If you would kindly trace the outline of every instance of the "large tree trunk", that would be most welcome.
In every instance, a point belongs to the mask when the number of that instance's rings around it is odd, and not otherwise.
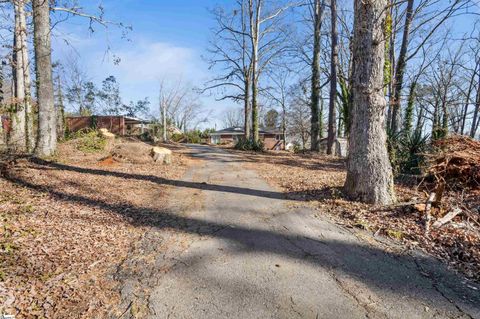
[[[395,74],[394,89],[393,96],[394,94],[393,102],[391,130],[393,133],[397,133],[401,127],[401,93],[403,86],[404,75],[406,67],[406,58],[409,39],[410,32],[410,28],[413,17],[413,8],[414,0],[408,0],[407,5],[405,21],[405,26],[404,26],[402,42],[397,64]]]
[[[26,147],[28,152],[33,152],[35,145],[35,141],[34,118],[35,114],[32,107],[31,90],[30,62],[28,52],[27,32],[27,28],[25,8],[25,0],[18,0],[19,5],[20,25],[20,33],[22,57],[24,88],[25,125]]]
[[[447,100],[448,98],[447,93],[448,95],[448,87],[449,86],[445,85],[444,96],[443,94],[442,101],[442,120],[441,133],[441,137],[443,138],[447,137],[448,133],[448,120],[449,122],[448,104]]]
[[[480,107],[480,73],[478,78],[479,78],[477,91],[476,100],[473,118],[472,121],[470,132],[470,136],[473,138],[475,138],[477,128],[480,121],[479,117]]]
[[[244,125],[245,139],[249,140],[251,139],[250,120],[250,87],[249,74],[246,74],[244,91]]]
[[[37,99],[39,116],[38,117],[38,137],[35,152],[37,156],[52,156],[56,150],[57,143],[56,124],[56,114],[54,104],[54,93],[52,77],[51,46],[51,39],[50,16],[49,1],[41,0],[33,0],[34,43],[35,47],[36,76],[37,88]]]
[[[320,59],[321,31],[323,7],[321,0],[315,0],[314,5],[314,39],[313,54],[312,67],[311,90],[311,150],[318,152],[319,150],[319,141],[322,133],[321,122],[323,120],[320,115],[320,101],[321,97],[320,82]]]
[[[328,134],[327,145],[327,154],[333,154],[333,145],[335,141],[337,133],[336,130],[336,108],[335,108],[337,96],[337,71],[338,53],[338,49],[337,45],[338,39],[336,23],[337,18],[336,7],[336,0],[331,0],[331,42],[331,66],[329,108]]]
[[[439,121],[440,123],[439,116],[440,116],[439,111],[439,102],[440,104],[438,97],[435,97],[435,101],[433,113],[432,122],[432,126],[431,135],[432,139],[438,139],[440,135],[440,126]]]
[[[5,94],[4,90],[5,86],[4,66],[2,62],[0,62],[0,105],[3,105],[5,101]]]
[[[260,138],[259,133],[259,120],[257,96],[257,81],[253,79],[252,84],[252,115],[252,121],[253,141],[257,143],[258,143]]]
[[[415,102],[416,86],[417,85],[416,81],[412,81],[410,85],[410,87],[407,101],[407,105],[405,111],[405,116],[403,126],[404,128],[403,135],[409,137],[412,131],[414,106]]]
[[[469,105],[470,103],[470,98],[474,87],[475,77],[479,64],[477,62],[472,76],[470,79],[469,86],[467,91],[465,105],[462,112],[461,126],[460,130],[460,134],[463,135],[465,131],[466,117],[467,119]]]
[[[57,120],[57,138],[58,140],[62,140],[65,136],[65,112],[64,108],[63,95],[60,77],[59,75],[57,78],[57,84],[58,104],[56,108]]]
[[[23,152],[27,150],[26,127],[25,93],[24,65],[23,64],[25,59],[23,57],[24,50],[22,48],[22,30],[21,15],[24,14],[23,1],[15,1],[14,4],[15,17],[14,34],[13,61],[13,65],[14,105],[10,114],[12,129],[9,136],[9,146],[16,151]]]
[[[353,84],[352,88],[353,98],[351,125],[349,139],[349,154],[347,164],[347,176],[345,184],[345,191],[351,197],[368,203],[379,204],[389,204],[395,201],[392,169],[389,161],[386,143],[385,121],[386,113],[386,102],[383,89],[384,79],[384,72],[385,50],[383,29],[385,21],[387,0],[355,0],[353,51]]]
[[[162,142],[167,142],[168,138],[167,111],[167,104],[166,100],[163,95],[164,93],[162,90],[163,90],[163,86],[161,90],[160,97],[160,108],[162,120]]]
[[[415,134],[420,135],[422,135],[424,122],[424,109],[422,108],[421,107],[417,116],[417,120],[415,130]]]
[[[287,145],[286,136],[286,124],[287,126],[286,118],[287,114],[286,113],[286,104],[284,100],[283,99],[282,106],[282,127],[281,127],[283,138],[284,146],[285,150]]]
[[[387,128],[391,127],[393,107],[393,81],[395,60],[395,50],[396,32],[394,32],[396,27],[396,21],[397,11],[398,6],[393,5],[393,0],[388,0],[388,5],[390,6],[389,15],[386,25],[385,32],[386,36],[388,36],[385,43],[386,49],[386,61],[384,71],[385,72],[384,77],[387,86],[386,88],[387,94],[389,98],[387,114]]]
[[[251,107],[252,113],[252,119],[253,141],[257,144],[259,141],[259,125],[258,104],[257,100],[258,96],[258,69],[258,52],[260,20],[260,16],[262,3],[260,0],[254,6],[254,1],[250,0],[250,10],[249,14],[250,18],[251,49],[252,69],[252,103]]]

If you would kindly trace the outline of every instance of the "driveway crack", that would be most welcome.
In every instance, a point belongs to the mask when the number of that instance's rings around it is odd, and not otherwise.
[[[438,285],[438,283],[434,276],[433,276],[425,269],[422,266],[414,256],[410,255],[419,272],[422,274],[427,274],[429,279],[429,281],[433,289],[437,292],[446,300],[454,306],[457,311],[461,314],[459,318],[463,315],[468,317],[469,319],[473,319],[473,316],[466,312],[451,298],[446,295]]]

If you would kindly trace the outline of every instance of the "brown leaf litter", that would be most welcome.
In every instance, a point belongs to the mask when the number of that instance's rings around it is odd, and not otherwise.
[[[243,157],[248,167],[256,170],[273,185],[282,189],[288,198],[293,200],[295,205],[305,204],[316,208],[322,213],[327,213],[339,223],[351,227],[358,227],[369,231],[377,236],[381,234],[394,239],[408,247],[422,249],[445,261],[455,269],[475,280],[480,281],[480,193],[478,186],[479,142],[469,140],[466,144],[461,139],[455,139],[455,143],[449,152],[438,153],[435,162],[439,166],[432,166],[437,171],[437,167],[442,167],[443,179],[452,185],[461,185],[457,188],[447,187],[443,195],[442,204],[434,208],[433,218],[438,219],[450,211],[453,202],[460,206],[466,213],[459,214],[450,222],[438,228],[432,228],[426,235],[425,230],[425,216],[422,210],[429,194],[423,184],[419,188],[416,182],[397,180],[395,187],[400,204],[387,207],[375,207],[350,200],[343,195],[342,190],[346,175],[345,160],[310,153],[294,154],[287,152],[275,152],[255,153],[230,150]],[[435,180],[431,177],[424,180]]]
[[[186,170],[186,161],[180,146],[170,145],[166,147],[175,148],[173,162],[169,166],[152,163],[135,164],[118,161],[106,151],[97,153],[81,153],[70,142],[60,144],[59,155],[52,161],[42,161],[23,158],[3,163],[0,179],[0,215],[2,223],[0,229],[0,307],[0,313],[12,314],[19,318],[100,318],[115,314],[113,307],[119,303],[118,284],[113,276],[117,267],[125,258],[132,245],[146,230],[148,223],[141,223],[141,217],[132,216],[143,212],[132,211],[132,207],[147,207],[158,213],[160,219],[165,206],[165,194],[171,186],[153,182],[150,176],[166,179],[176,179]],[[142,142],[128,141],[146,147]],[[133,175],[140,178],[127,178]]]

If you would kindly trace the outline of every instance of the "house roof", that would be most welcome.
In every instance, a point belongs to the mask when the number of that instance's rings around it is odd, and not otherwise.
[[[244,135],[244,128],[242,127],[230,127],[228,128],[227,128],[210,133],[210,135]],[[282,134],[281,130],[277,128],[269,129],[264,128],[260,128],[259,131],[260,134]]]
[[[131,117],[125,116],[123,116],[125,120],[126,123],[131,124],[148,124],[152,121],[145,120],[138,118]]]
[[[121,115],[92,115],[90,116],[67,116],[67,118],[89,118],[93,117],[100,118],[124,118],[126,124],[149,124],[151,121],[141,119],[127,116]]]

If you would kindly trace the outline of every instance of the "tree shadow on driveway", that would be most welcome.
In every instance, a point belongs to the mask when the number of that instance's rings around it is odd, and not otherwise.
[[[284,233],[271,230],[255,229],[238,226],[232,227],[224,224],[180,216],[175,214],[146,207],[125,204],[111,203],[105,200],[94,199],[76,194],[64,192],[49,186],[39,185],[18,177],[7,175],[3,177],[12,182],[35,191],[47,193],[57,200],[77,203],[88,207],[110,211],[123,217],[135,226],[146,226],[161,229],[175,229],[181,232],[204,235],[236,243],[238,247],[237,253],[251,253],[256,252],[267,253],[306,262],[312,265],[341,272],[367,285],[375,292],[398,296],[399,300],[406,297],[419,300],[437,309],[468,311],[471,317],[480,317],[480,295],[477,290],[468,290],[462,283],[461,277],[448,270],[437,262],[428,257],[420,256],[415,258],[401,254],[387,254],[383,250],[356,242],[332,240],[308,237],[293,233]],[[83,168],[48,162],[40,162],[53,169],[69,170],[81,173],[116,176],[120,178],[129,178],[147,180],[162,184],[244,194],[279,199],[285,199],[281,193],[262,191],[259,195],[257,190],[244,189],[235,187],[176,181],[149,176]]]
[[[261,162],[273,165],[281,165],[288,166],[310,170],[318,170],[340,172],[346,170],[346,162],[344,158],[335,158],[324,155],[320,155],[317,153],[295,154],[273,151],[257,152],[245,151],[241,151],[233,149],[227,149],[227,150],[200,145],[187,145],[193,150],[188,155],[194,158],[198,158],[206,160],[212,160],[224,163],[256,163]]]
[[[177,187],[188,188],[210,191],[230,193],[252,196],[263,197],[273,199],[277,199],[286,200],[292,198],[297,198],[301,201],[302,196],[296,196],[296,192],[289,193],[285,193],[274,191],[261,190],[257,189],[241,187],[224,185],[210,184],[206,182],[194,182],[168,179],[152,175],[148,175],[129,173],[125,173],[116,171],[97,169],[86,168],[62,164],[54,162],[46,161],[34,158],[31,161],[44,167],[41,169],[54,169],[58,170],[69,171],[86,174],[91,174],[103,176],[111,176],[126,179],[145,181],[149,181],[161,185],[168,185]]]

